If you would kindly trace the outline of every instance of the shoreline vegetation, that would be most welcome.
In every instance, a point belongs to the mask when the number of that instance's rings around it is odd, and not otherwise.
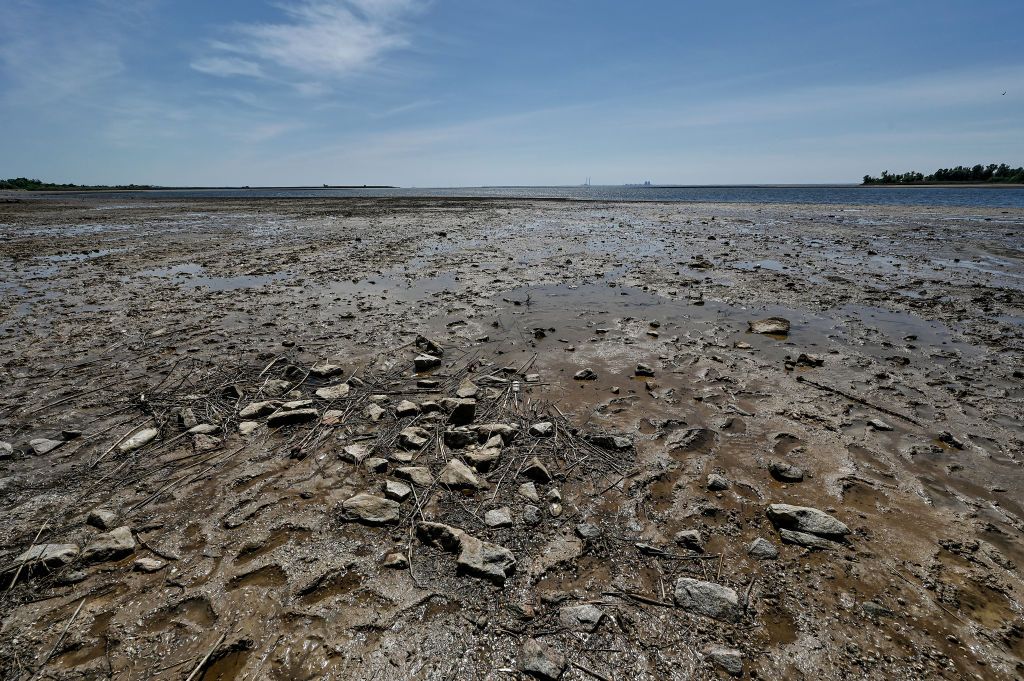
[[[867,174],[863,178],[862,185],[965,185],[1020,184],[1024,183],[1024,167],[1013,168],[1004,163],[983,165],[979,164],[969,167],[960,165],[953,168],[940,168],[928,176],[916,171],[910,171],[894,175],[885,169],[878,178]]]

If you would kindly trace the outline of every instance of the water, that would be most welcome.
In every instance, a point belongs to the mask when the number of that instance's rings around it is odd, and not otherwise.
[[[814,204],[858,206],[939,206],[991,208],[1024,208],[1024,187],[927,187],[888,187],[848,185],[648,187],[620,186],[500,187],[356,189],[324,188],[252,188],[176,189],[141,191],[85,192],[61,192],[60,196],[99,197],[109,200],[233,198],[238,199],[279,198],[403,197],[496,198],[542,198],[574,200],[705,202],[721,203]],[[20,194],[19,197],[54,196],[41,192]]]

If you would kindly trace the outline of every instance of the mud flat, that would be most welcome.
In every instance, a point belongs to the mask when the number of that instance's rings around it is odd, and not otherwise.
[[[15,679],[436,679],[945,678],[1014,679],[1024,674],[1024,445],[1021,426],[1024,373],[1024,210],[429,199],[129,201],[91,197],[0,202],[0,677]]]

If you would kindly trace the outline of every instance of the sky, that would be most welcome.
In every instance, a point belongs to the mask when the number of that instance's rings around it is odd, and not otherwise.
[[[704,184],[858,182],[864,174],[993,162],[1024,166],[1024,2],[976,0],[721,1],[515,0],[0,0],[0,177],[28,176],[55,182],[225,186],[376,184],[411,186],[545,185],[653,183]]]

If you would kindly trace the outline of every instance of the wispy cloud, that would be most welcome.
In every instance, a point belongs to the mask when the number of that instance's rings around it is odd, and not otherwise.
[[[319,91],[308,79],[336,79],[370,69],[388,52],[407,46],[409,42],[402,21],[420,5],[414,0],[298,0],[280,5],[284,20],[273,23],[242,23],[227,28],[223,39],[210,43],[210,53],[192,62],[191,67],[206,74],[221,76],[269,76],[273,72],[283,71],[300,76],[302,91]]]

